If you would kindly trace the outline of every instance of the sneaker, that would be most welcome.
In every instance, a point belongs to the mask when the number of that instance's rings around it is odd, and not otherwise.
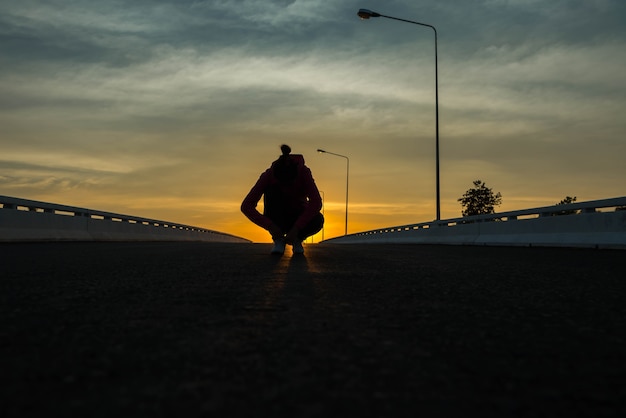
[[[282,240],[274,240],[274,245],[271,251],[271,254],[278,254],[282,255],[284,253],[285,249],[285,242]]]
[[[296,254],[302,254],[304,253],[304,249],[302,243],[303,242],[295,242],[293,245],[293,253]]]

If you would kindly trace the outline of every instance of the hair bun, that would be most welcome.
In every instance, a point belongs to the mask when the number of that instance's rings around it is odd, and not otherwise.
[[[291,149],[288,145],[284,144],[280,146],[280,148],[284,156],[289,155],[291,151]]]

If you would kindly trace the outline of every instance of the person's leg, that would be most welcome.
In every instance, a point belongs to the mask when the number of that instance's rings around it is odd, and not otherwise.
[[[274,186],[267,189],[264,194],[264,215],[269,218],[272,222],[282,230],[283,236],[287,232],[291,224],[286,216],[285,210],[284,199],[283,195],[278,187]],[[283,254],[285,249],[285,243],[284,239],[273,237],[274,246],[271,251],[272,254]]]
[[[315,234],[321,230],[324,224],[324,218],[322,214],[318,213],[306,226],[299,231],[298,236],[299,240],[303,242],[306,238]]]
[[[321,213],[318,213],[306,226],[299,231],[298,236],[298,241],[293,243],[293,254],[304,254],[304,249],[302,243],[307,237],[311,236],[320,231],[323,226],[324,219]]]
[[[284,196],[277,184],[269,187],[264,193],[264,205],[263,214],[267,217],[272,220],[272,222],[283,230],[283,233],[287,233],[288,229],[291,225],[288,218],[285,208]]]

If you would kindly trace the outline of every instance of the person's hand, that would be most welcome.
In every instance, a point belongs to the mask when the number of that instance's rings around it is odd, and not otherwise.
[[[273,239],[282,239],[284,236],[282,229],[275,224],[271,223],[273,224],[268,228],[268,231],[271,235]]]
[[[299,230],[298,228],[294,226],[291,229],[286,235],[285,238],[286,243],[291,244],[296,243],[294,242],[299,242],[298,236]]]

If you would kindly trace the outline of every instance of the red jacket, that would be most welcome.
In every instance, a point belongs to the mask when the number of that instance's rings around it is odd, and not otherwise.
[[[298,174],[296,180],[291,184],[285,185],[281,185],[281,190],[288,198],[288,204],[291,209],[300,213],[300,215],[295,222],[294,226],[301,229],[309,223],[320,211],[322,207],[322,202],[321,197],[311,173],[310,169],[305,165],[303,156],[298,154],[291,154],[289,157],[298,164]],[[271,220],[259,212],[256,208],[259,201],[268,187],[279,184],[278,180],[274,176],[272,168],[268,168],[260,177],[243,201],[241,207],[241,211],[254,223],[265,229],[269,229],[272,224]]]

